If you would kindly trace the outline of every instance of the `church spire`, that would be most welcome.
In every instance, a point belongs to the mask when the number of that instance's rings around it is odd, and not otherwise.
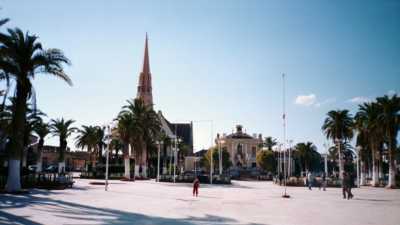
[[[143,100],[144,104],[150,106],[151,108],[153,104],[152,93],[152,87],[149,58],[148,47],[148,37],[146,32],[145,46],[144,53],[143,66],[142,70],[140,74],[138,87],[137,94],[137,98]]]
[[[145,47],[144,54],[143,67],[142,72],[145,73],[150,73],[149,55],[148,50],[148,36],[146,31]]]

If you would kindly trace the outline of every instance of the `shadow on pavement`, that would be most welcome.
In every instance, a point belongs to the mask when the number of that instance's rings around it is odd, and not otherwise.
[[[205,217],[170,218],[166,218],[116,210],[108,208],[101,208],[60,200],[52,199],[48,191],[35,190],[28,194],[24,195],[0,195],[0,224],[31,224],[35,225],[40,224],[32,220],[27,216],[17,216],[5,211],[6,210],[27,207],[33,205],[37,206],[32,211],[32,213],[40,213],[40,211],[50,213],[52,216],[67,219],[69,224],[83,224],[88,223],[111,224],[152,224],[156,225],[167,224],[185,225],[204,224],[214,224],[218,225],[227,224],[240,224],[237,220],[213,215],[205,215]],[[47,193],[44,197],[40,196],[34,196],[37,194],[42,194],[42,192]]]

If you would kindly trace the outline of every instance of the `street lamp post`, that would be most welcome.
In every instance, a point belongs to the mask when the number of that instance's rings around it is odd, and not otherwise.
[[[109,154],[110,150],[111,134],[110,126],[108,125],[104,128],[106,128],[106,134],[105,136],[107,145],[106,148],[106,163],[105,180],[105,191],[108,191],[108,182],[109,164]]]
[[[211,147],[210,152],[211,150],[210,154],[211,152],[210,163],[210,184],[212,184],[213,172],[213,147]]]
[[[174,154],[174,161],[173,176],[173,181],[175,184],[176,180],[176,172],[177,160],[178,144],[178,139],[176,135],[174,146],[175,144],[173,152]]]
[[[329,148],[327,143],[324,143],[323,145],[326,151],[326,153],[324,155],[324,168],[325,176],[328,176],[328,148]]]
[[[217,134],[218,152],[219,150],[218,154],[219,152],[219,175],[221,176],[223,171],[222,156],[222,149],[221,145],[225,142],[222,140],[221,139],[219,134]]]
[[[290,177],[292,174],[292,164],[291,153],[293,140],[289,140],[288,143],[289,144],[288,155],[289,160],[288,163],[288,176]]]
[[[161,141],[157,141],[158,146],[158,150],[157,163],[157,182],[159,182],[160,178],[160,157],[161,145],[164,143]]]

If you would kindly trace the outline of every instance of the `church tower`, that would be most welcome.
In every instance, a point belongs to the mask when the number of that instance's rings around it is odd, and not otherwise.
[[[145,46],[144,53],[143,66],[142,70],[140,74],[137,92],[137,99],[142,99],[145,104],[146,105],[152,107],[153,105],[152,89],[151,76],[149,60],[148,45],[148,39],[147,34],[146,32]]]

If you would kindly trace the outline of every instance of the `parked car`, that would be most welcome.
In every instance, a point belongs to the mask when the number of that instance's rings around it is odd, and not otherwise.
[[[37,166],[35,165],[29,165],[28,168],[28,170],[32,172],[36,172],[37,168]]]
[[[47,172],[54,173],[58,172],[58,167],[53,165],[49,166],[43,171]]]

